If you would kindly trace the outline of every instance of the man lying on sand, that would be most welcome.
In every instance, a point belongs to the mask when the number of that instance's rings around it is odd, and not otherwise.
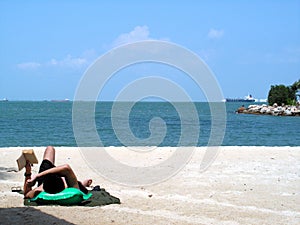
[[[89,187],[93,181],[90,178],[82,182],[78,181],[75,174],[70,166],[67,164],[56,167],[54,164],[55,160],[55,150],[53,146],[48,146],[44,153],[43,160],[41,164],[39,169],[39,173],[31,177],[31,165],[29,161],[26,162],[26,167],[24,187],[24,194],[25,198],[32,198],[36,196],[41,192],[44,191],[48,193],[54,194],[60,192],[68,187],[73,187],[81,190],[82,192],[87,193],[88,191],[86,187]],[[32,189],[36,182],[38,182],[38,186]]]

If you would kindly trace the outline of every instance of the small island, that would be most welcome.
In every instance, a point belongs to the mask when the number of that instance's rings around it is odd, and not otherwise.
[[[243,106],[239,108],[236,112],[238,113],[247,114],[265,115],[282,116],[300,116],[300,107],[299,103],[297,106],[290,105],[286,105],[278,106],[277,103],[275,103],[271,106],[265,104],[259,105],[250,105],[246,108]]]
[[[300,116],[300,96],[299,92],[300,88],[300,79],[290,86],[278,85],[272,85],[268,95],[268,101],[269,105],[265,104],[259,105],[257,104],[249,105],[246,109],[243,104],[241,107],[236,110],[236,113],[245,114],[265,115],[282,116]]]

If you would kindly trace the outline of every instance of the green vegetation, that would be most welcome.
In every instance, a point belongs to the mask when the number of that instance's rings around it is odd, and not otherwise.
[[[296,105],[297,97],[297,91],[300,90],[300,80],[299,80],[294,83],[294,84],[290,86],[280,85],[272,85],[268,95],[268,101],[269,105],[274,105],[272,104],[276,103],[280,105],[283,104],[292,105]]]

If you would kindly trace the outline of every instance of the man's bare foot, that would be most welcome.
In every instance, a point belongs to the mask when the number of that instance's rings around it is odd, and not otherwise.
[[[83,181],[82,180],[82,185],[86,187],[90,187],[90,186],[92,183],[92,179],[87,179]]]

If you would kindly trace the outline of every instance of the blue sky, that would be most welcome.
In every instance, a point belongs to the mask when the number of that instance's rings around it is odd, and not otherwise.
[[[289,85],[300,78],[300,1],[268,1],[167,1],[63,1],[14,1],[2,0],[0,4],[0,98],[7,98],[11,100],[43,100],[73,98],[80,80],[88,66],[97,58],[113,48],[131,42],[152,39],[173,42],[192,51],[201,57],[214,73],[223,93],[224,97],[242,97],[251,92],[256,98],[266,98],[271,84],[282,84]],[[136,69],[124,70],[122,76],[116,76],[109,81],[102,94],[100,100],[113,100],[122,87],[133,80],[132,73],[145,72],[145,66],[141,71],[138,65]],[[148,72],[158,75],[159,71],[163,71],[165,77],[181,84],[192,99],[197,101],[205,100],[193,82],[185,78],[177,79],[172,69],[159,70],[154,66],[148,66]],[[134,79],[138,78],[137,74]]]

